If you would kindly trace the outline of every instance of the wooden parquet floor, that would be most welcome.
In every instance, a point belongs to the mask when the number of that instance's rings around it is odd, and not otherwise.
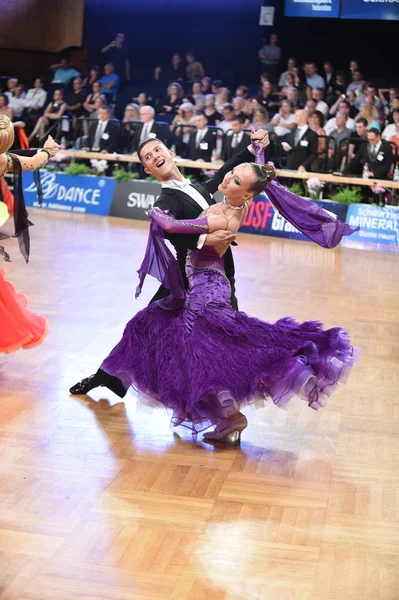
[[[235,251],[240,309],[271,322],[288,314],[300,319],[320,319],[328,326],[342,325],[350,330],[354,344],[362,348],[364,356],[349,380],[333,397],[328,407],[316,413],[297,400],[285,412],[271,405],[259,411],[248,410],[250,425],[239,448],[217,448],[191,439],[189,432],[170,429],[167,413],[138,411],[133,393],[123,401],[100,388],[91,397],[71,398],[67,388],[94,370],[117,341],[127,320],[148,302],[157,284],[148,281],[141,297],[135,302],[136,273],[146,245],[147,223],[32,211],[32,261],[26,267],[15,251],[7,274],[20,290],[30,295],[30,307],[48,318],[51,330],[44,346],[0,358],[0,600],[399,600],[399,264],[397,256],[348,250],[325,251],[309,243],[241,235]]]

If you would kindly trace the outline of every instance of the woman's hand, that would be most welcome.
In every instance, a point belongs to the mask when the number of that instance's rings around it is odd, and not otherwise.
[[[263,149],[267,148],[270,143],[269,136],[268,132],[262,129],[255,130],[253,126],[251,126],[250,129],[251,142],[255,142],[259,145],[261,149]]]
[[[51,155],[51,156],[55,156],[55,154],[59,151],[60,147],[59,144],[56,143],[52,137],[53,136],[49,136],[44,144],[43,148],[50,151]]]

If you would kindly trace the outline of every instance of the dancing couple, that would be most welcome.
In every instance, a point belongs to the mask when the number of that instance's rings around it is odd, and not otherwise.
[[[33,151],[18,152],[19,156],[8,153],[14,142],[14,127],[8,116],[0,115],[0,178],[9,172],[14,174],[13,194],[14,198],[12,211],[14,224],[14,233],[10,234],[0,230],[0,240],[14,237],[18,238],[20,250],[27,263],[29,259],[30,247],[29,228],[32,224],[29,220],[24,201],[22,186],[22,172],[29,170],[37,170],[46,164],[49,159],[57,153],[59,148],[50,135],[43,147],[36,155]],[[47,323],[43,316],[34,314],[27,309],[27,297],[16,291],[12,283],[6,279],[6,272],[0,268],[0,353],[10,353],[21,348],[28,349],[38,345],[42,342],[47,332]],[[7,221],[9,216],[8,211],[2,211],[0,218],[0,227]],[[4,246],[0,246],[0,253],[6,261],[10,261],[10,257]]]
[[[274,167],[264,163],[264,149],[268,143],[266,131],[251,132],[253,148],[244,150],[229,161],[207,182],[192,186],[182,177],[173,160],[173,153],[158,139],[145,140],[137,152],[146,172],[155,175],[162,184],[162,192],[154,207],[148,214],[152,221],[145,257],[139,271],[140,281],[136,296],[140,293],[147,273],[155,277],[163,284],[152,302],[127,324],[121,340],[104,361],[96,374],[79,382],[70,391],[74,394],[86,393],[99,385],[107,386],[122,397],[130,386],[156,404],[163,405],[173,412],[172,424],[188,426],[195,433],[214,427],[203,436],[208,441],[237,443],[248,423],[240,408],[259,399],[270,400],[282,407],[295,395],[301,396],[313,410],[324,406],[338,383],[345,380],[351,368],[358,358],[358,352],[351,346],[348,333],[339,326],[325,331],[317,320],[300,323],[291,318],[283,318],[272,325],[235,310],[234,266],[229,245],[244,220],[253,198],[264,191],[281,214],[319,245],[328,248],[335,247],[344,235],[350,235],[353,230],[313,203],[297,197],[275,181]],[[218,189],[224,196],[223,203],[215,204],[212,195]],[[176,248],[176,260],[165,244],[166,237]],[[188,215],[197,212],[194,219]]]

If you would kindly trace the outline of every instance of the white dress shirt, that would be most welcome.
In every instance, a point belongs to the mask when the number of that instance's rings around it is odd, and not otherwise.
[[[309,128],[310,127],[306,124],[297,128],[295,132],[295,145],[298,145],[303,136]]]
[[[8,104],[9,108],[11,108],[14,114],[14,117],[20,118],[25,108],[25,102],[24,97],[21,96],[20,98],[12,97]]]
[[[327,104],[327,103],[322,100],[321,100],[317,103],[316,110],[321,112],[324,116],[325,117],[327,116],[329,112],[329,108]]]
[[[143,123],[143,128],[141,132],[140,139],[140,144],[150,137],[151,130],[153,126],[154,122],[154,120],[150,121],[152,122],[147,123]]]
[[[105,120],[107,121],[98,121],[98,122],[93,142],[92,151],[99,151],[100,149],[100,143],[102,136],[104,133],[108,124],[109,120]]]
[[[196,140],[195,144],[196,148],[199,148],[200,144],[204,139],[208,131],[208,127],[203,128],[205,129],[199,130],[198,129],[196,136]]]
[[[383,131],[382,136],[385,140],[390,141],[395,134],[396,129],[395,128],[395,123],[394,123],[387,125]]]
[[[284,136],[290,133],[292,129],[288,128],[283,125],[288,124],[296,123],[295,122],[295,114],[291,114],[286,118],[282,116],[279,116],[278,123],[278,124],[274,126],[274,130],[275,134],[279,137]]]
[[[25,99],[25,106],[28,108],[34,105],[41,108],[45,105],[47,98],[47,93],[44,89],[40,88],[33,88],[28,90]]]

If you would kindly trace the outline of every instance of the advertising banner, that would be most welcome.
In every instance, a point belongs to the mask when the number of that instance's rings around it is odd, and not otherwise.
[[[85,175],[78,175],[74,176],[58,172],[41,171],[40,175],[43,192],[43,203],[42,208],[87,214],[109,215],[115,184],[115,180],[111,178]],[[33,177],[33,173],[28,171],[24,173],[22,178],[25,201],[27,206],[38,206],[37,189]]]
[[[375,206],[355,204],[349,206],[346,221],[350,225],[354,227],[360,226],[360,231],[354,233],[350,236],[343,239],[342,244],[344,247],[368,250],[397,253],[399,252],[399,211],[392,208],[382,208]]]
[[[151,209],[161,192],[161,184],[157,182],[136,181],[117,182],[111,207],[110,216],[143,220],[149,220],[144,212]]]
[[[285,0],[285,16],[292,17],[313,17],[338,18],[340,15],[340,0]]]
[[[362,19],[385,20],[399,20],[399,0],[341,0],[341,17],[349,19]]]

